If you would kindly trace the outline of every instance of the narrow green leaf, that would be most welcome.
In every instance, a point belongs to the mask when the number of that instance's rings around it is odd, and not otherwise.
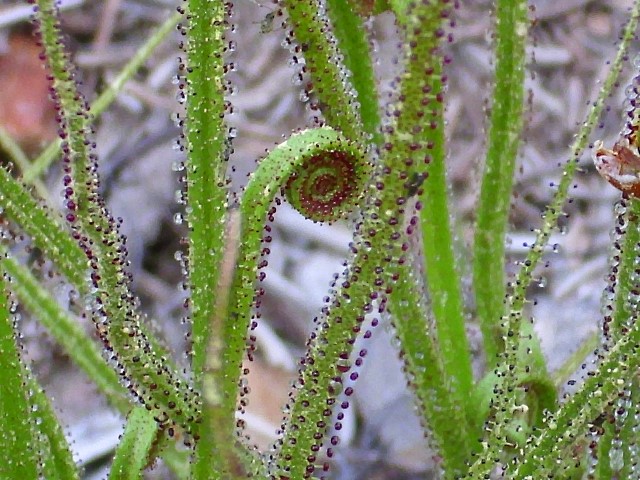
[[[380,117],[378,111],[378,91],[373,66],[369,52],[369,44],[363,24],[363,20],[357,12],[356,8],[350,0],[327,0],[327,11],[331,22],[333,33],[337,40],[340,51],[344,56],[344,65],[351,74],[350,80],[357,94],[357,100],[360,105],[360,114],[362,121],[362,127],[365,132],[372,136],[373,143],[379,144],[382,138],[380,132]]]
[[[151,450],[155,443],[158,432],[157,425],[148,421],[148,413],[144,407],[135,407],[128,415],[124,432],[117,447],[109,475],[109,480],[138,480],[142,478],[143,471],[152,458]]]
[[[525,49],[528,29],[528,9],[526,0],[498,0],[496,8],[495,49],[495,81],[487,139],[487,150],[477,211],[474,248],[473,279],[478,317],[483,336],[486,356],[490,367],[496,362],[498,353],[502,351],[502,338],[504,334],[500,327],[500,320],[504,312],[505,285],[505,248],[515,166],[522,134],[525,90],[524,81],[526,57]]]
[[[187,114],[185,123],[186,149],[188,155],[187,172],[187,196],[189,208],[189,267],[188,271],[191,294],[192,338],[193,342],[192,367],[196,380],[201,383],[201,374],[204,368],[208,336],[208,323],[212,315],[213,304],[211,298],[217,283],[217,270],[221,262],[224,242],[225,217],[228,205],[227,191],[226,163],[228,152],[228,132],[223,119],[225,111],[224,87],[224,62],[223,53],[225,46],[224,32],[227,26],[225,7],[222,2],[206,0],[190,0],[188,4],[189,33],[187,51],[189,69],[185,66],[181,74],[185,75],[186,99]]]
[[[88,267],[85,255],[62,225],[58,215],[54,212],[44,208],[18,180],[14,179],[10,172],[0,166],[0,206],[8,217],[30,235],[34,243],[44,254],[48,258],[53,261],[66,278],[77,288],[81,288],[86,284]]]
[[[445,160],[443,69],[444,57],[441,48],[446,36],[443,32],[444,22],[451,14],[449,5],[439,2],[427,2],[423,5],[406,5],[402,2],[392,2],[392,6],[405,35],[405,71],[401,76],[399,97],[414,100],[390,107],[396,117],[392,132],[385,140],[385,146],[389,146],[384,158],[393,173],[406,170],[402,196],[408,200],[416,193],[421,203],[420,222],[427,287],[436,328],[432,334],[437,340],[438,350],[442,359],[447,386],[451,397],[450,404],[463,409],[465,422],[469,416],[472,385],[471,357],[467,339],[460,283],[460,273],[456,263],[450,219]],[[465,470],[464,460],[470,448],[468,426],[463,422],[458,424],[458,433],[449,452],[451,458],[445,458],[447,475],[455,476]],[[416,393],[423,403],[429,402],[428,392],[417,389]],[[439,422],[446,430],[435,434],[436,438],[448,438],[446,423]],[[393,292],[392,297],[393,304],[407,300]],[[428,370],[417,374],[429,374]],[[397,319],[398,324],[405,319]]]
[[[30,398],[32,417],[41,438],[39,443],[44,454],[42,460],[43,477],[47,480],[76,480],[80,478],[78,469],[75,464],[69,445],[51,404],[41,387],[32,375],[28,375],[28,391],[32,394]]]
[[[186,191],[189,208],[187,218],[189,224],[188,281],[190,286],[191,334],[192,341],[191,366],[196,389],[201,391],[210,336],[219,332],[211,333],[210,323],[214,313],[213,295],[218,284],[219,268],[223,260],[225,223],[228,203],[227,161],[231,146],[231,137],[224,121],[225,107],[224,53],[227,47],[224,34],[228,26],[225,2],[206,0],[190,0],[186,3],[188,27],[184,28],[188,34],[186,46],[187,61],[180,66],[186,104],[186,116],[184,122],[184,144],[188,157],[186,168]],[[230,474],[224,462],[228,459],[212,455],[216,447],[209,435],[204,435],[196,445],[196,455],[192,471],[193,479],[204,480],[220,478]],[[226,430],[218,433],[229,438],[235,431],[234,419],[237,384],[220,386],[225,396],[225,407],[219,420],[225,422]],[[235,342],[242,342],[247,332],[239,327],[234,333]],[[232,376],[237,380],[240,368],[233,364],[227,368],[238,369]]]
[[[305,62],[305,70],[309,73],[313,89],[307,94],[317,96],[319,106],[326,123],[335,129],[340,131],[349,139],[366,144],[359,106],[356,98],[358,94],[353,87],[343,60],[344,57],[323,3],[318,0],[284,0],[282,3],[289,16],[288,22],[294,36],[286,39],[291,46],[292,53],[296,56],[303,55]],[[366,71],[365,50],[357,52],[349,51],[349,62],[358,62],[358,82],[365,89],[371,73]],[[348,48],[356,47],[353,42],[363,43],[356,29],[350,42],[346,41],[346,35],[341,37]],[[364,95],[363,99],[367,106],[368,124],[372,126],[372,106]],[[294,81],[303,84],[304,76],[302,72],[294,74]],[[353,22],[353,14],[349,13],[341,22]],[[344,25],[339,32],[344,33]],[[337,19],[340,12],[336,12]]]
[[[15,305],[8,299],[6,293],[8,287],[6,276],[0,298],[0,453],[0,478],[7,479],[22,479],[29,480],[38,478],[40,456],[41,452],[36,451],[37,441],[29,405],[26,397],[28,381],[24,376],[24,372],[16,344],[17,334],[14,324]],[[5,262],[3,257],[0,262]]]
[[[330,221],[353,211],[371,172],[371,165],[361,146],[328,127],[296,133],[268,155],[253,175],[241,200],[242,228],[238,267],[232,288],[231,319],[247,312],[252,302],[257,266],[264,229],[256,227],[272,216],[276,210],[269,210],[274,197],[286,187],[287,198],[304,215],[317,221],[323,218]],[[345,274],[345,283],[332,305],[331,317],[318,322],[319,328],[310,344],[306,359],[313,359],[313,364],[301,371],[296,395],[290,406],[291,412],[282,441],[278,442],[280,450],[276,464],[279,478],[302,478],[307,468],[311,468],[313,447],[321,443],[320,438],[326,433],[327,405],[334,401],[339,392],[341,371],[349,363],[346,355],[362,317],[361,302],[369,296],[372,265],[358,277]],[[349,298],[353,298],[359,304],[350,304]],[[239,346],[227,350],[232,354]],[[235,364],[239,365],[240,358],[236,356]],[[316,183],[323,185],[322,189],[316,188]],[[250,319],[245,317],[246,326]],[[364,247],[361,255],[366,255]]]
[[[0,266],[13,278],[12,290],[26,308],[36,316],[39,321],[65,350],[75,364],[79,366],[107,397],[112,404],[122,410],[127,410],[130,404],[127,391],[121,386],[118,375],[106,362],[96,345],[69,314],[62,309],[59,305],[41,285],[28,269],[10,257],[5,257]],[[0,255],[6,255],[5,247],[0,247]]]
[[[90,132],[90,118],[84,98],[77,88],[73,67],[64,48],[54,0],[37,0],[34,16],[53,81],[54,98],[58,108],[58,116],[63,138],[63,154],[66,218],[74,236],[84,253],[91,271],[92,299],[91,315],[101,339],[111,350],[119,365],[119,373],[127,380],[127,385],[154,415],[158,422],[167,427],[170,434],[177,427],[189,433],[197,416],[197,395],[171,362],[153,347],[155,343],[142,326],[137,302],[130,288],[131,278],[127,270],[128,263],[126,247],[117,222],[108,211],[98,189],[99,182],[97,161],[91,149]]]

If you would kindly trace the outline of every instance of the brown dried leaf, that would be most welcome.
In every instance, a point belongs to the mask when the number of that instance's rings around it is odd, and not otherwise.
[[[43,63],[39,58],[41,48],[37,45],[32,37],[25,34],[14,34],[9,38],[7,54],[0,55],[0,119],[0,126],[24,148],[29,151],[35,151],[42,143],[54,140],[56,133],[55,112],[49,97],[49,85]]]

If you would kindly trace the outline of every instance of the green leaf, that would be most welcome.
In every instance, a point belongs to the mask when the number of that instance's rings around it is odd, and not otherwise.
[[[237,319],[244,318],[243,326],[248,324],[247,312],[251,306],[264,227],[257,227],[276,212],[269,209],[275,196],[285,187],[287,196],[304,215],[317,221],[325,214],[327,220],[334,220],[341,214],[353,212],[370,176],[371,166],[362,147],[328,126],[295,134],[268,155],[253,175],[241,200],[242,228],[238,266],[232,289],[231,320],[228,328],[237,328]],[[281,478],[299,478],[309,466],[313,447],[326,430],[327,403],[335,399],[340,387],[338,367],[347,365],[346,351],[353,345],[348,343],[362,320],[361,305],[355,304],[355,299],[360,303],[370,292],[373,267],[369,264],[358,277],[345,275],[342,292],[332,304],[331,318],[321,321],[306,358],[313,358],[313,366],[303,369],[299,381],[299,391],[290,405],[291,411],[276,464]],[[231,357],[226,357],[220,364],[229,366]],[[231,354],[240,347],[226,347]],[[372,262],[377,258],[377,252],[371,252]],[[240,357],[233,360],[238,369]],[[360,255],[367,255],[364,247]],[[354,299],[354,304],[350,304],[351,295]]]
[[[187,62],[181,62],[180,73],[184,89],[181,93],[186,101],[186,116],[182,121],[184,128],[184,144],[188,157],[186,168],[187,220],[189,225],[188,278],[190,289],[191,336],[192,340],[191,367],[196,389],[202,391],[209,344],[221,332],[211,332],[211,325],[214,314],[214,296],[218,285],[224,250],[224,237],[229,200],[228,195],[227,162],[231,149],[232,138],[223,118],[228,110],[225,99],[224,54],[227,48],[225,37],[229,4],[217,1],[190,0],[186,3],[188,23],[186,48]],[[223,478],[231,474],[230,456],[214,454],[216,447],[233,449],[228,439],[235,437],[236,383],[217,384],[225,399],[216,422],[225,428],[215,432],[203,432],[197,444],[192,472],[193,478],[204,480]],[[239,327],[233,336],[236,345],[243,342],[247,328]],[[233,378],[237,383],[239,368],[234,361],[228,368],[234,371]],[[214,435],[227,439],[223,445],[215,445]],[[207,424],[214,420],[206,419]]]
[[[31,236],[34,243],[44,254],[48,258],[54,262],[66,278],[77,288],[82,288],[86,283],[87,272],[88,268],[85,254],[71,237],[69,232],[65,230],[58,215],[42,206],[30,193],[24,185],[12,177],[11,173],[4,168],[0,167],[0,190],[3,194],[0,198],[0,205],[6,215]]]
[[[0,265],[5,272],[13,278],[12,290],[22,303],[39,321],[65,350],[75,364],[79,366],[107,397],[112,404],[122,410],[127,410],[130,404],[127,391],[121,386],[118,375],[106,362],[97,346],[84,331],[75,319],[71,318],[39,283],[29,270],[11,257],[5,257]],[[7,255],[5,248],[0,247],[0,254]]]
[[[320,0],[284,0],[282,4],[289,15],[288,23],[294,35],[286,40],[295,56],[304,55],[305,69],[309,74],[313,88],[308,94],[316,96],[326,124],[341,132],[349,139],[366,144],[359,106],[356,98],[358,94],[353,87],[343,60],[344,56],[338,41],[334,35],[330,18]],[[349,51],[349,62],[359,71],[357,80],[363,89],[372,75],[366,70],[367,64],[364,51]],[[355,47],[354,42],[362,44],[361,29],[357,26],[349,42],[345,31],[346,25],[341,24],[339,31],[342,41],[348,49]],[[373,114],[376,110],[367,98],[368,92],[362,94],[366,105],[368,128],[372,128]],[[334,11],[337,21],[356,24],[351,12],[346,8],[346,18],[338,18],[339,13]],[[304,80],[302,73],[295,73],[293,77],[298,76],[301,84]],[[328,7],[336,7],[335,3]],[[355,67],[354,62],[360,64]]]
[[[30,407],[26,397],[28,381],[25,377],[25,369],[21,362],[16,343],[17,335],[14,324],[15,304],[7,299],[6,292],[8,286],[5,277],[0,304],[0,450],[2,454],[0,458],[0,478],[29,480],[38,478],[40,453],[36,448],[38,444],[34,429],[34,424],[30,411]]]
[[[357,7],[349,0],[327,0],[327,11],[331,22],[333,33],[336,38],[341,52],[344,56],[344,65],[351,73],[350,79],[353,87],[357,93],[356,98],[360,105],[360,115],[362,119],[362,127],[365,132],[372,136],[373,143],[379,144],[382,138],[379,130],[380,124],[380,117],[378,113],[378,91],[373,66],[369,52],[369,44],[362,20],[357,11]]]
[[[505,248],[515,166],[522,134],[525,90],[524,82],[526,55],[525,49],[529,22],[527,2],[519,0],[498,0],[496,8],[495,49],[495,78],[487,139],[487,151],[478,206],[475,232],[473,282],[475,293],[477,313],[483,336],[486,355],[490,368],[496,362],[498,353],[502,351],[502,337],[504,333],[500,327],[500,320],[504,312],[504,300],[506,292],[505,275]]]
[[[453,13],[445,2],[428,2],[408,5],[403,2],[392,2],[392,7],[404,34],[405,48],[404,56],[405,70],[401,76],[398,98],[415,100],[389,105],[388,110],[394,112],[393,126],[384,140],[385,150],[383,160],[392,174],[387,181],[394,182],[394,175],[399,175],[402,201],[411,201],[414,194],[418,194],[420,205],[420,229],[424,259],[427,292],[435,324],[431,336],[435,338],[449,395],[450,414],[459,420],[458,433],[451,437],[450,424],[444,421],[433,423],[436,418],[424,418],[433,430],[438,424],[444,430],[433,434],[435,438],[451,440],[451,445],[441,445],[447,452],[445,459],[447,474],[452,477],[465,471],[465,460],[470,448],[467,420],[472,406],[468,404],[473,382],[470,351],[466,335],[459,269],[456,262],[450,215],[445,158],[443,66],[444,61],[443,42],[446,38],[443,29],[448,26],[445,20]],[[416,393],[421,404],[432,402],[430,390],[417,388]],[[405,298],[397,292],[391,295],[392,305],[403,301],[416,302],[412,297]],[[416,371],[417,375],[430,375],[430,369]],[[398,317],[397,324],[407,320]]]
[[[32,394],[30,399],[32,416],[38,432],[38,446],[41,450],[43,477],[49,480],[76,480],[80,478],[79,471],[74,462],[70,447],[66,439],[62,428],[56,416],[52,406],[41,387],[33,376],[28,374],[28,391]]]
[[[168,427],[170,433],[179,428],[189,433],[197,416],[197,397],[193,390],[171,362],[154,348],[155,343],[142,326],[137,302],[131,291],[126,247],[117,222],[108,211],[100,195],[97,162],[91,149],[90,132],[90,118],[84,98],[77,87],[74,69],[60,40],[61,34],[56,5],[53,0],[37,0],[34,16],[53,81],[54,98],[58,107],[58,117],[64,141],[63,146],[65,217],[86,258],[90,269],[92,303],[91,314],[101,339],[109,348],[118,364],[119,372],[127,381],[127,385],[155,416],[158,422]]]
[[[117,447],[109,475],[109,480],[138,480],[142,478],[143,471],[153,457],[150,452],[156,441],[156,438],[159,433],[157,426],[154,422],[149,422],[149,418],[148,413],[144,407],[137,407],[132,410],[128,416],[124,432]]]

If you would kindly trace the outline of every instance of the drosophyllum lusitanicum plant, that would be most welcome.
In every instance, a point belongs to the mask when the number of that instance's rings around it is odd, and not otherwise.
[[[527,310],[529,286],[539,282],[538,267],[558,221],[566,222],[565,208],[582,153],[624,66],[633,68],[628,51],[638,24],[640,1],[631,6],[610,68],[571,145],[549,201],[514,273],[505,248],[516,167],[527,116],[526,51],[533,14],[524,0],[493,1],[493,77],[487,90],[485,153],[476,167],[480,178],[471,248],[462,247],[451,215],[455,201],[447,179],[446,86],[458,81],[451,48],[458,20],[471,6],[448,0],[350,2],[346,0],[284,0],[271,9],[260,26],[265,34],[276,28],[290,54],[294,78],[311,119],[306,128],[295,131],[262,158],[242,190],[230,184],[236,128],[231,122],[234,98],[227,73],[235,70],[232,3],[185,0],[89,110],[63,39],[55,1],[34,0],[34,21],[51,83],[60,137],[33,165],[59,156],[62,174],[62,213],[46,207],[29,185],[39,178],[14,147],[15,168],[0,168],[0,195],[4,234],[2,266],[7,296],[0,323],[0,477],[16,479],[73,479],[81,476],[50,403],[20,353],[20,317],[27,312],[41,323],[127,421],[108,472],[111,479],[137,478],[160,457],[178,479],[288,479],[331,478],[330,466],[340,451],[345,413],[353,409],[354,389],[369,355],[367,347],[383,319],[389,323],[430,449],[434,475],[445,478],[637,478],[639,330],[636,320],[640,281],[637,268],[640,165],[637,104],[639,81],[634,79],[626,94],[628,106],[619,138],[611,144],[594,143],[595,168],[623,194],[616,210],[601,330],[551,376]],[[176,145],[186,157],[176,168],[184,185],[179,197],[188,230],[181,255],[189,329],[188,368],[182,370],[144,317],[131,287],[131,269],[120,220],[114,219],[101,194],[92,123],[163,36],[176,25],[181,38],[177,80],[178,98],[184,107],[175,119],[182,132]],[[272,446],[259,450],[246,438],[247,360],[252,360],[276,213],[285,201],[314,222],[343,222],[353,233],[343,267],[334,277],[309,337]],[[384,53],[372,47],[369,17],[392,14],[400,40],[389,94],[381,94],[371,59]],[[41,271],[50,271],[73,288],[76,307],[68,311],[59,304]],[[474,375],[467,323],[478,325],[486,367]],[[92,319],[99,342],[95,342],[75,323],[78,316]],[[34,270],[21,253],[26,243],[29,252],[50,262]],[[573,393],[558,393],[576,370],[584,372],[580,381],[569,380]]]

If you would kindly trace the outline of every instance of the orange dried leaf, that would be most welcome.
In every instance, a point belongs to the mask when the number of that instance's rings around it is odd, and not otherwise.
[[[49,97],[49,84],[43,64],[39,57],[41,50],[32,37],[24,34],[14,34],[9,39],[8,50],[4,55],[0,55],[0,119],[0,126],[16,141],[24,148],[28,150],[35,150],[44,143],[53,140],[56,134],[55,112]]]

